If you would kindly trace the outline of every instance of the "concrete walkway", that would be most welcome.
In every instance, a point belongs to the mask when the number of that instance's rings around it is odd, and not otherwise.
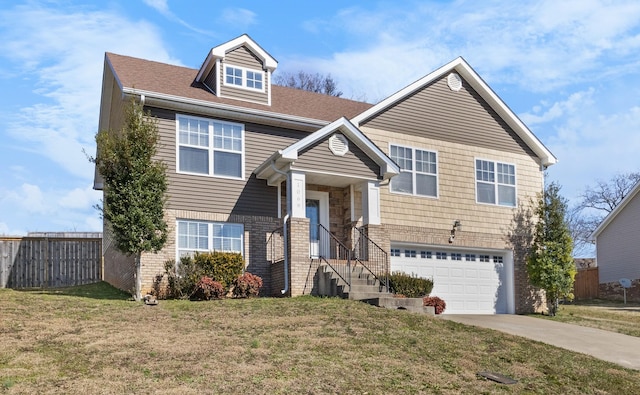
[[[524,337],[569,350],[589,355],[599,359],[615,363],[627,368],[640,370],[640,338],[602,330],[520,315],[449,315],[443,314],[441,318],[468,325],[492,329],[518,336]]]

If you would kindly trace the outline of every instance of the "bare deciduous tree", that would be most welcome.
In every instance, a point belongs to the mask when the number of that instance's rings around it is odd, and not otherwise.
[[[330,74],[324,75],[317,73],[313,74],[301,70],[296,73],[286,72],[274,76],[274,82],[278,85],[295,88],[336,97],[342,96],[343,92],[338,89],[336,81],[332,78]]]
[[[580,252],[585,251],[590,244],[590,236],[607,214],[614,210],[631,191],[640,180],[640,172],[617,173],[609,182],[598,180],[594,186],[589,186],[581,196],[581,202],[567,211],[567,221],[569,225],[574,242],[574,252]]]

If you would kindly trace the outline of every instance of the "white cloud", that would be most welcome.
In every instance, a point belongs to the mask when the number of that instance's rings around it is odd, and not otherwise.
[[[636,55],[640,47],[640,4],[636,1],[622,1],[614,3],[599,1],[538,1],[525,6],[517,2],[505,1],[483,2],[460,0],[453,4],[436,2],[418,3],[400,9],[395,5],[382,3],[370,9],[352,7],[337,11],[331,19],[324,20],[315,18],[305,22],[303,27],[325,40],[338,39],[347,40],[342,47],[347,48],[325,60],[328,65],[337,63],[336,70],[345,70],[339,75],[342,80],[344,73],[360,74],[361,78],[345,77],[349,82],[376,81],[383,85],[378,89],[388,95],[394,83],[387,84],[387,79],[409,80],[432,70],[434,65],[441,65],[459,56],[464,56],[490,84],[508,83],[533,92],[546,92],[576,83],[590,81],[601,75],[604,64],[623,73],[636,73],[637,68],[628,66],[629,62],[638,63]],[[306,65],[305,69],[317,69],[319,59],[312,57],[307,59],[297,59],[297,64]],[[355,91],[367,91],[369,86],[353,86]],[[380,67],[387,62],[401,67],[388,68]],[[335,32],[348,33],[346,38]]]
[[[169,9],[169,6],[166,0],[143,0],[145,4],[153,8],[168,19],[178,23],[190,30],[197,33],[209,36],[213,36],[212,32],[194,27],[179,17]]]
[[[588,90],[574,93],[569,96],[567,100],[554,103],[550,106],[546,103],[542,102],[539,106],[534,107],[533,111],[531,112],[520,114],[521,120],[530,127],[537,124],[550,122],[561,118],[568,115],[575,115],[578,109],[584,109],[587,105],[591,106],[595,100],[593,98],[595,90],[594,88],[589,88]]]
[[[40,96],[40,102],[23,108],[16,114],[4,116],[8,121],[8,133],[15,139],[25,143],[25,149],[42,154],[60,165],[71,174],[86,179],[93,178],[93,169],[81,150],[85,149],[90,155],[95,151],[93,137],[97,129],[99,99],[101,87],[104,52],[109,51],[172,63],[179,63],[166,52],[156,28],[143,21],[133,22],[120,15],[107,12],[78,12],[68,13],[33,3],[28,6],[17,6],[11,9],[0,11],[3,39],[0,43],[0,55],[11,61],[22,78],[34,81],[33,91]]]
[[[94,205],[101,197],[101,192],[93,190],[92,186],[88,186],[84,188],[76,188],[70,191],[66,192],[59,198],[57,203],[60,207],[74,209],[85,209]]]
[[[241,30],[246,28],[256,23],[256,14],[248,9],[240,8],[226,8],[221,11],[219,19],[225,23],[236,27]]]

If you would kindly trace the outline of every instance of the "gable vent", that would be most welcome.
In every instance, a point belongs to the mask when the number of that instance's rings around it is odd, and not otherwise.
[[[344,156],[349,150],[348,144],[348,140],[341,134],[333,134],[328,140],[329,148],[334,155],[339,156]]]
[[[447,78],[447,83],[449,87],[452,91],[459,91],[462,87],[462,80],[460,76],[458,74],[454,73],[450,73]]]

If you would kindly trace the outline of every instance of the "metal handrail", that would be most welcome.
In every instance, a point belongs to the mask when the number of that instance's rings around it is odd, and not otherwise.
[[[347,247],[327,229],[322,225],[318,223],[318,258],[325,262],[345,283],[350,292],[351,289],[351,250]]]
[[[354,254],[353,258],[376,279],[385,290],[389,293],[389,285],[388,278],[389,274],[388,253],[366,235],[363,229],[355,227],[356,234],[357,236],[354,245]]]
[[[270,234],[267,240],[267,250],[268,254],[267,261],[271,262],[271,264],[277,263],[283,261],[285,252],[284,250],[284,246],[283,231],[284,227],[280,227],[273,230]]]

